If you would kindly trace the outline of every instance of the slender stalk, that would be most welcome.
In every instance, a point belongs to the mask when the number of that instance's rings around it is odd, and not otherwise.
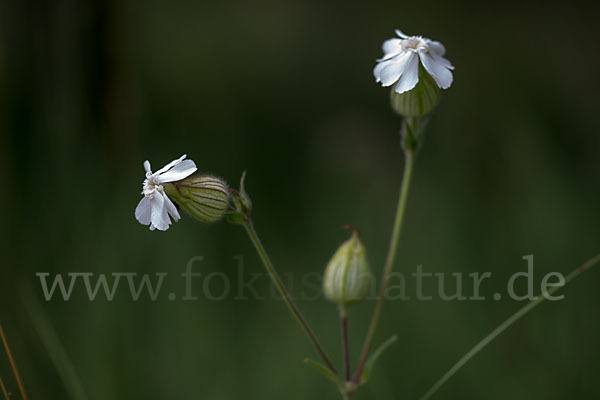
[[[381,314],[386,286],[395,258],[404,217],[415,159],[415,153],[409,150],[405,150],[405,166],[404,171],[393,229],[383,274],[381,280],[380,291],[361,354],[360,360],[354,378],[354,383],[359,384],[364,367],[369,355],[370,349]]]
[[[22,382],[9,346],[3,329],[0,323],[0,337],[2,341],[8,357],[13,372],[18,385],[21,396],[23,400],[27,400],[27,396]]]
[[[495,339],[499,335],[521,318],[537,306],[543,302],[550,296],[562,287],[596,264],[600,262],[600,253],[567,275],[563,286],[556,286],[538,296],[536,300],[531,301],[521,308],[498,326],[479,342],[462,357],[419,399],[422,400],[427,400],[447,381],[455,374],[472,358]]]
[[[0,387],[2,391],[4,399],[7,400],[9,400],[9,395],[2,379],[0,377]]]
[[[286,304],[306,334],[317,352],[330,370],[337,375],[337,371],[330,360],[325,351],[302,314],[292,299],[284,284],[269,258],[255,230],[251,220],[247,220],[243,225],[256,249],[258,254]]]
[[[344,362],[345,377],[346,381],[350,381],[351,377],[351,371],[349,350],[348,337],[348,320],[346,307],[344,305],[340,305],[340,318],[341,326],[342,342]]]

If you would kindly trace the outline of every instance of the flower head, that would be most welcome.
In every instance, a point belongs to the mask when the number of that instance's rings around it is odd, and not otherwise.
[[[397,38],[386,40],[383,44],[384,55],[373,70],[377,82],[381,82],[383,86],[390,86],[396,84],[394,91],[399,94],[412,90],[419,81],[420,64],[426,72],[431,76],[439,88],[448,89],[452,83],[453,77],[451,72],[454,68],[450,62],[444,57],[445,47],[439,42],[419,36],[408,36],[396,29]]]
[[[181,217],[176,207],[166,194],[162,184],[181,180],[194,173],[197,169],[195,163],[191,160],[185,160],[186,154],[178,159],[171,162],[157,171],[152,173],[149,161],[144,161],[144,167],[146,171],[146,178],[143,183],[143,191],[141,192],[144,196],[139,203],[135,211],[135,216],[138,221],[145,225],[149,225],[151,230],[157,229],[163,231],[167,230],[171,223],[169,215],[177,222]]]

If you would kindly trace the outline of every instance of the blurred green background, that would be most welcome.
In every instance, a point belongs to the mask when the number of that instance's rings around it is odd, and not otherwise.
[[[335,387],[302,363],[304,356],[317,357],[281,301],[226,298],[217,302],[201,296],[201,283],[195,283],[198,301],[168,301],[166,292],[182,293],[180,275],[191,256],[205,256],[195,271],[224,273],[235,283],[240,276],[234,256],[244,256],[244,277],[264,270],[241,228],[224,223],[202,226],[186,215],[166,233],[151,232],[134,219],[147,159],[157,168],[186,152],[202,171],[217,174],[235,186],[243,169],[248,170],[247,187],[254,201],[256,226],[282,275],[292,274],[297,285],[306,273],[321,272],[336,247],[349,235],[339,227],[348,223],[360,228],[375,274],[380,275],[389,236],[403,162],[397,134],[401,122],[388,107],[388,90],[376,85],[371,72],[383,41],[393,36],[393,28],[443,41],[455,67],[455,81],[429,123],[427,140],[419,157],[396,269],[410,274],[420,264],[429,272],[493,272],[482,294],[504,291],[509,275],[525,269],[524,255],[534,254],[536,292],[543,275],[551,271],[567,272],[600,251],[599,93],[597,9],[564,2],[485,2],[288,1],[146,1],[0,1],[0,169],[2,173],[2,265],[0,269],[0,316],[31,399],[71,399],[67,388],[79,385],[86,399],[276,399],[339,398]],[[600,365],[599,270],[593,270],[564,290],[565,300],[542,305],[475,358],[439,392],[439,399],[600,399],[597,375]],[[514,300],[444,301],[387,302],[376,343],[397,332],[399,341],[383,356],[357,399],[416,399],[471,346],[522,304]],[[82,286],[76,286],[71,301],[44,301],[36,272],[169,273],[158,300],[133,300],[123,284],[112,302],[102,297],[90,302]],[[322,298],[298,302],[338,365],[341,359],[336,308]],[[352,353],[357,359],[373,301],[354,307],[350,316]],[[16,385],[3,349],[0,353],[0,375],[18,399]],[[269,294],[269,281],[263,276],[255,285],[262,294]],[[60,347],[69,358],[76,379],[69,374]]]

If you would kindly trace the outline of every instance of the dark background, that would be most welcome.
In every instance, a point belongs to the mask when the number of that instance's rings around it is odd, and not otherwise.
[[[180,275],[191,256],[205,256],[194,268],[203,274],[222,271],[234,284],[240,276],[234,256],[244,255],[244,278],[264,270],[241,228],[224,223],[203,226],[186,215],[166,233],[150,232],[132,216],[139,199],[145,158],[157,168],[186,152],[202,171],[219,175],[236,187],[241,171],[248,170],[247,186],[254,202],[257,229],[282,275],[292,274],[297,285],[306,273],[322,271],[335,248],[349,235],[339,227],[346,223],[359,227],[375,273],[380,274],[388,241],[403,162],[397,134],[401,122],[388,107],[388,90],[377,86],[371,72],[383,41],[392,36],[394,28],[442,41],[455,68],[454,81],[431,120],[425,144],[417,164],[396,270],[408,274],[419,265],[432,272],[493,272],[483,291],[488,301],[398,301],[386,304],[377,344],[395,332],[400,339],[383,357],[357,399],[415,399],[472,345],[523,304],[508,298],[492,301],[491,294],[505,291],[509,275],[525,269],[524,255],[535,255],[535,292],[544,274],[553,271],[568,272],[600,250],[600,189],[598,95],[598,10],[569,3],[485,2],[283,1],[0,1],[0,121],[1,219],[0,316],[31,399],[227,399],[338,398],[335,387],[302,363],[304,356],[317,357],[280,300],[207,300],[197,283],[198,301],[168,301],[167,292],[183,293]],[[598,399],[597,371],[600,367],[598,271],[594,269],[565,289],[565,300],[543,304],[476,357],[439,392],[440,399]],[[77,284],[71,300],[44,301],[36,272],[170,273],[157,301],[133,301],[124,284],[111,303],[101,296],[92,303]],[[322,298],[298,302],[336,362],[340,361],[336,307]],[[350,316],[352,353],[357,359],[373,301],[354,307]],[[17,388],[4,352],[0,352],[0,375],[18,399]],[[264,276],[255,284],[259,293],[269,294],[269,282]]]

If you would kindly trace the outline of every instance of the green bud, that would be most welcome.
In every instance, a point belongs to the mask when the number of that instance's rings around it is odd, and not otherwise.
[[[205,222],[215,222],[222,218],[228,207],[229,194],[229,190],[226,183],[222,180],[213,176],[203,175],[188,178],[180,181],[163,184],[166,194],[190,214],[199,220]]]
[[[369,268],[366,256],[366,250],[359,238],[358,232],[354,230],[352,237],[341,245],[333,256],[326,268],[323,285],[325,296],[331,301],[343,305],[347,305],[361,300],[365,298],[368,292],[371,280]]]
[[[250,216],[252,209],[252,203],[248,194],[245,189],[245,183],[246,171],[244,171],[240,181],[240,190],[230,189],[232,208],[226,213],[226,217],[229,222],[235,224],[245,224],[249,222]]]
[[[243,211],[243,212],[247,214],[251,211],[252,207],[252,203],[250,198],[248,194],[245,189],[245,183],[246,171],[244,171],[241,178],[240,183],[239,197],[240,207]]]
[[[392,108],[400,115],[406,117],[422,117],[428,114],[435,108],[439,101],[440,91],[436,83],[427,71],[421,65],[419,68],[419,80],[416,86],[410,91],[399,94],[395,92],[395,85],[392,87],[390,100]]]

